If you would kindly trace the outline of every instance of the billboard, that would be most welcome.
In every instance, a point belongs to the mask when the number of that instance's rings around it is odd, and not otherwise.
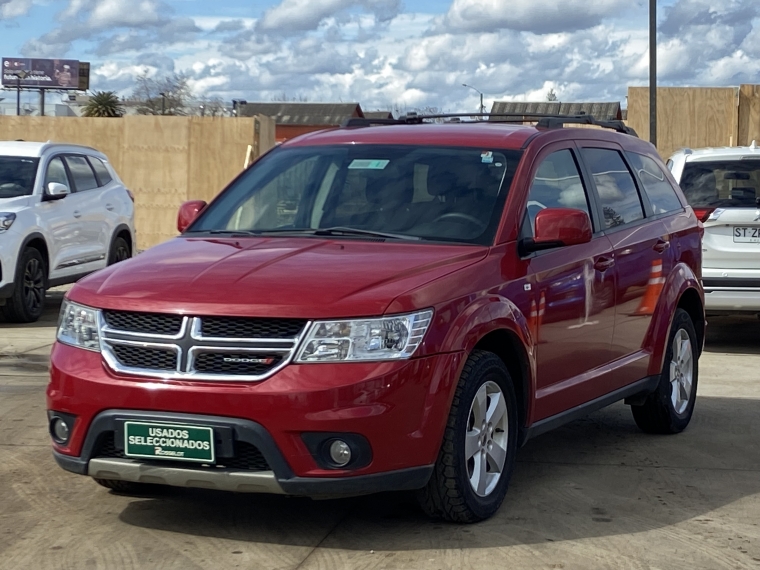
[[[15,87],[58,90],[65,89],[79,90],[79,61],[75,60],[53,59],[2,58],[2,86],[11,88]]]

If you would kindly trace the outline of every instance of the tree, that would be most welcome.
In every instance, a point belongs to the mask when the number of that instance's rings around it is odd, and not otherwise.
[[[546,96],[546,100],[550,102],[556,102],[558,99],[557,95],[554,89],[550,87],[550,89]]]
[[[84,107],[83,112],[83,116],[88,117],[122,117],[124,114],[124,106],[114,91],[100,91],[94,93],[90,98],[89,102]]]
[[[149,115],[188,115],[188,102],[192,97],[192,91],[189,86],[187,77],[183,74],[174,74],[158,79],[153,78],[144,73],[136,78],[136,85],[132,95],[129,100],[136,104],[138,114]]]
[[[198,102],[198,114],[202,116],[209,116],[213,117],[220,116],[225,116],[227,112],[225,105],[221,98],[217,97],[210,97],[212,98],[203,97]]]
[[[276,102],[308,102],[308,97],[301,95],[290,97],[288,96],[287,92],[283,91],[282,93],[275,95],[271,98],[271,101]]]

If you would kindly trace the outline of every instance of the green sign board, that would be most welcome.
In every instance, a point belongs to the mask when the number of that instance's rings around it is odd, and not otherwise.
[[[211,463],[215,462],[213,429],[209,427],[126,421],[125,426],[125,456],[139,458],[164,459],[202,463]]]

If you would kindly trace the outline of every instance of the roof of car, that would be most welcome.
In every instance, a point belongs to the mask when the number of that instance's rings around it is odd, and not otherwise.
[[[483,121],[470,123],[437,123],[390,125],[324,130],[297,137],[287,142],[282,146],[300,146],[357,143],[462,146],[477,146],[519,149],[532,136],[539,132],[534,126],[499,124]]]
[[[79,145],[62,143],[46,142],[16,141],[0,141],[0,155],[9,156],[40,157],[46,152],[52,148],[85,151],[100,155],[101,153],[90,147]]]
[[[693,149],[687,148],[678,150],[673,156],[684,155],[687,162],[696,161],[704,161],[718,158],[725,159],[739,159],[748,156],[760,158],[760,146],[754,141],[750,146],[736,147],[713,147]]]

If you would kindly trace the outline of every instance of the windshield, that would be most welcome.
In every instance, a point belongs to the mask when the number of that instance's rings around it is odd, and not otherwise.
[[[189,232],[294,233],[301,235],[338,235],[370,239],[409,239],[491,244],[496,232],[509,186],[521,155],[521,151],[446,147],[368,144],[364,145],[319,146],[276,149],[253,166],[216,199],[190,228]]]
[[[686,162],[680,185],[691,207],[726,207],[753,208],[757,207],[758,189],[760,185],[760,160],[728,160],[724,161],[696,162]]]
[[[39,158],[16,157],[0,156],[0,199],[7,198],[13,198],[30,195],[33,193],[34,186]]]

